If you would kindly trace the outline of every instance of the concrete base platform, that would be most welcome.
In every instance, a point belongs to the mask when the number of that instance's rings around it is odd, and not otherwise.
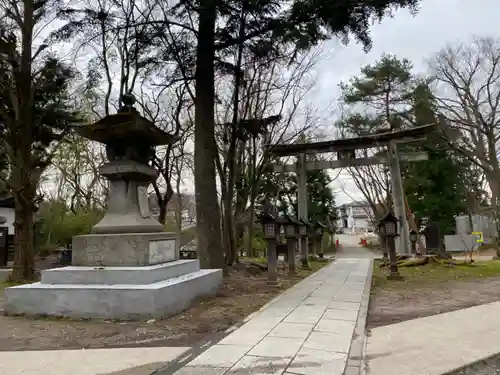
[[[150,284],[198,271],[200,268],[198,258],[191,260],[180,260],[151,266],[137,267],[89,267],[69,266],[60,268],[56,268],[43,271],[41,275],[41,284],[57,284],[104,285],[129,284],[140,285]]]
[[[72,284],[47,284],[37,283],[5,288],[5,302],[4,311],[5,315],[50,316],[57,317],[66,317],[82,319],[100,319],[137,320],[153,318],[160,318],[175,314],[185,310],[196,298],[214,296],[222,282],[222,270],[200,270],[147,285],[120,284],[110,285],[96,284],[92,285]]]

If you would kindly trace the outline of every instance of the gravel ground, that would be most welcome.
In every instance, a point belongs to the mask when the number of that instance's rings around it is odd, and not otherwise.
[[[445,375],[500,375],[500,353],[494,356],[463,368],[447,374]]]

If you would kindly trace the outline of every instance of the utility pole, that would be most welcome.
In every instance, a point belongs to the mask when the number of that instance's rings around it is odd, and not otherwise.
[[[395,215],[399,221],[400,225],[399,234],[400,234],[398,244],[400,254],[410,254],[411,252],[408,235],[409,236],[405,209],[403,188],[402,185],[399,157],[396,143],[392,141],[388,143],[389,165],[391,176],[392,194],[393,192],[394,211]]]

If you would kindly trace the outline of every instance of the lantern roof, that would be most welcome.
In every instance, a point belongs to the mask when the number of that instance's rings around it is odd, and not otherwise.
[[[379,226],[385,222],[392,222],[396,223],[399,221],[395,215],[389,209],[378,221]]]
[[[311,222],[306,219],[299,219],[299,221],[300,221],[302,225],[309,226],[313,225],[312,224]]]
[[[100,143],[107,144],[112,141],[123,139],[138,140],[142,140],[147,142],[153,146],[163,145],[172,143],[176,141],[176,137],[164,131],[157,127],[150,121],[134,110],[125,112],[121,112],[107,116],[94,123],[81,126],[75,126],[75,131],[83,137]]]
[[[296,226],[303,225],[303,223],[299,220],[291,216],[287,215],[286,215],[282,218],[280,218],[280,223],[286,225],[291,225],[289,224]]]
[[[265,211],[259,215],[259,219],[263,222],[279,222],[280,220],[279,216],[274,212],[272,211]]]
[[[157,127],[149,120],[140,114],[133,106],[137,100],[130,92],[122,96],[121,101],[123,104],[116,114],[108,115],[94,123],[80,126],[75,126],[75,132],[85,138],[105,144],[112,142],[128,140],[130,141],[139,141],[146,142],[152,146],[156,146],[170,144],[176,141],[178,137],[164,131]]]

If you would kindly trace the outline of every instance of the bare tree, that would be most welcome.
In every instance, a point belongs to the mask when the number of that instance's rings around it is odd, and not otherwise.
[[[387,166],[379,165],[372,165],[370,166],[362,166],[347,168],[347,173],[352,179],[356,187],[361,193],[373,212],[372,219],[374,219],[391,207],[391,202],[390,198],[391,190],[390,175]],[[354,115],[345,115],[336,125],[341,138],[357,137],[373,133],[380,129],[380,122],[368,116]],[[384,147],[377,147],[370,149],[356,150],[356,158],[365,158],[373,156],[377,153],[386,151]]]
[[[120,2],[112,0],[98,0],[77,3],[75,7],[68,7],[59,12],[60,16],[66,18],[68,22],[52,34],[53,38],[59,41],[71,41],[74,45],[75,58],[79,60],[85,58],[87,65],[85,72],[85,97],[89,102],[93,101],[91,108],[92,113],[98,118],[110,114],[120,106],[119,100],[124,93],[135,91],[143,76],[155,60],[152,45],[148,38],[151,28],[148,24],[152,11],[145,4],[130,0]]]
[[[225,259],[229,265],[237,258],[235,243],[241,245],[245,226],[247,227],[249,239],[253,236],[253,224],[255,217],[255,203],[260,179],[269,161],[267,156],[261,151],[266,143],[293,142],[301,135],[312,132],[318,125],[320,117],[316,108],[304,104],[304,99],[316,82],[311,72],[322,55],[318,52],[303,55],[287,69],[283,70],[285,62],[283,58],[269,61],[250,59],[241,65],[245,73],[245,82],[241,90],[238,106],[238,126],[228,131],[235,114],[227,110],[234,99],[233,87],[222,84],[224,78],[220,78],[217,112],[218,124],[216,136],[220,158],[215,161],[220,180],[224,215],[234,215],[234,225],[230,225],[228,221],[224,221],[225,237],[226,242],[232,236],[237,237],[225,249],[233,254]],[[234,167],[233,178],[234,193],[229,187],[228,173]],[[234,152],[230,152],[229,147],[231,136],[236,144]],[[230,200],[231,206],[226,205]],[[251,245],[251,239],[247,242]]]
[[[175,192],[173,182],[173,178],[176,174],[175,170],[176,166],[179,162],[177,159],[182,159],[186,157],[185,147],[187,142],[192,135],[192,120],[193,105],[189,95],[188,85],[179,84],[168,91],[164,90],[166,86],[161,87],[160,91],[150,93],[142,92],[140,102],[145,116],[162,129],[172,134],[177,139],[174,143],[159,147],[153,160],[153,164],[159,172],[160,178],[152,184],[157,198],[159,209],[159,221],[164,224],[166,220],[167,206]]]
[[[478,38],[471,42],[448,46],[439,52],[429,63],[430,70],[436,82],[435,93],[442,122],[447,123],[454,131],[454,135],[450,140],[451,145],[482,170],[486,177],[491,193],[491,201],[497,212],[500,190],[500,167],[498,159],[500,148],[500,49],[500,40],[491,38]]]
[[[74,134],[66,136],[65,142],[59,145],[52,159],[52,166],[47,170],[48,178],[51,182],[55,184],[55,199],[66,202],[74,213],[79,209],[92,210],[104,207],[108,188],[106,181],[99,174],[99,167],[105,162],[105,156],[104,149],[101,145]]]

